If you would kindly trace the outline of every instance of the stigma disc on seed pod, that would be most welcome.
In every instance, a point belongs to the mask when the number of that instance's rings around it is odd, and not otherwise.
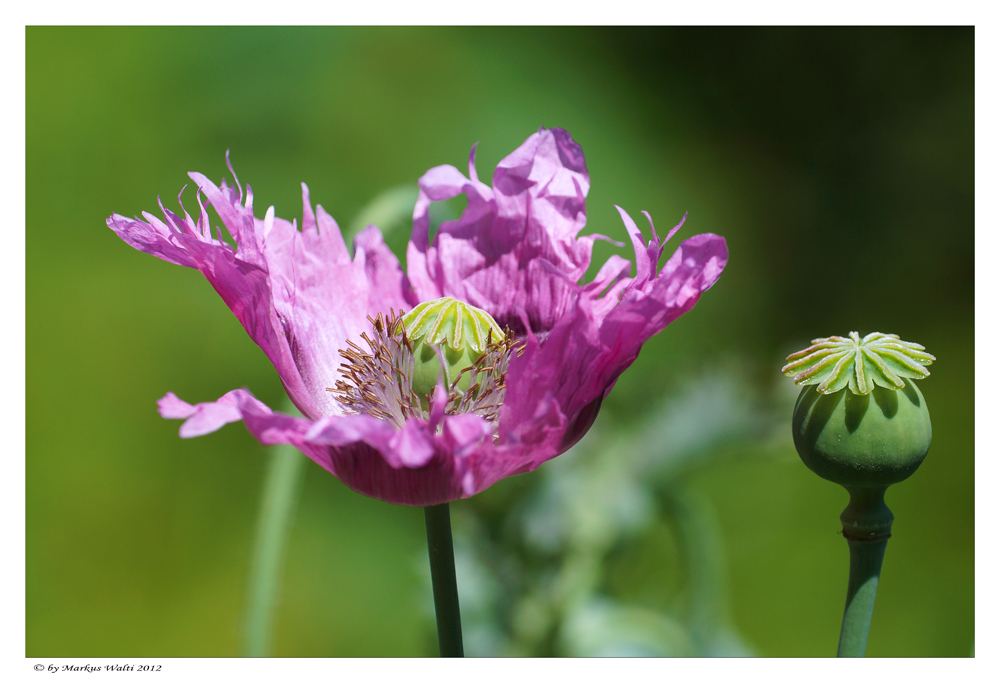
[[[848,386],[855,395],[870,394],[876,386],[894,390],[904,389],[904,378],[921,379],[930,375],[925,366],[937,359],[918,344],[900,340],[899,335],[874,332],[861,338],[858,332],[851,331],[848,338],[837,336],[812,340],[812,346],[787,356],[789,363],[781,369],[784,374],[793,378],[799,386],[818,384],[818,392],[830,395]]]
[[[445,297],[420,304],[403,316],[402,321],[406,334],[413,347],[414,369],[412,384],[414,393],[423,396],[432,396],[442,370],[441,357],[444,361],[444,384],[450,388],[454,385],[461,392],[469,388],[469,374],[461,372],[472,366],[486,351],[489,345],[498,343],[504,339],[504,333],[494,319],[485,311],[450,297]]]

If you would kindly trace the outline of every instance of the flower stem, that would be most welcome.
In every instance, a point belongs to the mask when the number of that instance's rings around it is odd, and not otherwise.
[[[449,503],[439,505],[424,507],[433,592],[437,624],[440,655],[444,657],[464,657],[459,604],[450,518]]]
[[[274,606],[276,601],[287,538],[287,531],[292,518],[307,458],[290,445],[279,445],[271,448],[272,453],[262,501],[248,587],[246,620],[244,626],[244,657],[265,657],[269,655]]]
[[[886,547],[890,534],[893,515],[884,502],[885,487],[849,489],[851,500],[841,517],[850,552],[850,570],[848,591],[837,657],[864,657],[880,572]]]

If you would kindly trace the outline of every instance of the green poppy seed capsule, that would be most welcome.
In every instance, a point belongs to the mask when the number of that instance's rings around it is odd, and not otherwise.
[[[819,476],[850,488],[884,487],[904,480],[914,472],[927,454],[931,441],[931,423],[925,401],[919,389],[909,379],[904,379],[904,387],[898,391],[877,387],[869,394],[856,395],[846,387],[831,394],[821,394],[814,385],[804,387],[797,400],[793,415],[793,437],[796,448],[803,462]]]
[[[850,569],[847,598],[837,653],[839,657],[864,657],[881,568],[894,517],[884,500],[887,487],[911,476],[925,458],[931,443],[931,424],[926,403],[913,381],[930,375],[926,368],[936,359],[921,346],[877,331],[862,338],[853,330],[848,337],[815,338],[810,347],[789,356],[782,372],[803,388],[794,407],[792,425],[794,444],[802,460],[815,474],[846,487],[851,499],[839,518],[850,550]]]
[[[861,339],[857,332],[851,332],[849,338],[835,337],[813,340],[813,346],[790,356],[783,372],[804,387],[797,400],[793,415],[793,438],[797,451],[806,465],[820,476],[852,489],[885,487],[903,480],[914,472],[927,454],[931,440],[931,425],[925,399],[912,381],[930,374],[925,367],[935,360],[921,345],[900,341],[898,336],[873,333]]]
[[[437,300],[421,303],[402,317],[402,321],[406,334],[412,345],[415,366],[412,381],[413,392],[419,396],[432,396],[442,369],[438,349],[445,360],[444,381],[447,388],[454,386],[463,393],[469,387],[470,374],[462,371],[471,367],[486,351],[488,346],[504,340],[504,333],[494,319],[485,311],[450,297],[444,297]]]

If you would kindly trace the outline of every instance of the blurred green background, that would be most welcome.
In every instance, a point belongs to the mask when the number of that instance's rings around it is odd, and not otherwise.
[[[239,424],[195,440],[178,439],[178,422],[159,419],[154,402],[169,390],[194,403],[245,386],[274,408],[284,400],[277,374],[201,275],[132,250],[104,226],[110,213],[156,212],[157,195],[170,207],[193,169],[220,181],[228,148],[241,181],[251,183],[260,216],[271,203],[282,218],[301,217],[300,180],[344,228],[385,189],[414,184],[426,169],[447,162],[462,168],[476,140],[480,178],[541,125],[565,127],[584,148],[592,181],[586,230],[626,238],[613,204],[650,212],[662,232],[690,212],[680,238],[711,231],[727,237],[731,263],[695,309],[649,342],[606,401],[589,444],[627,444],[629,435],[661,422],[656,406],[739,377],[734,395],[749,417],[727,439],[698,441],[682,485],[715,519],[730,623],[748,652],[768,656],[834,655],[847,583],[847,547],[837,531],[847,493],[810,473],[797,459],[787,426],[796,389],[778,373],[786,355],[818,336],[879,330],[921,343],[939,359],[921,388],[931,409],[935,441],[921,470],[886,496],[896,517],[872,624],[868,656],[966,656],[974,638],[973,248],[974,36],[972,28],[578,28],[27,28],[27,387],[26,656],[233,656],[239,653],[249,561],[268,454]],[[361,497],[310,462],[293,524],[277,610],[273,653],[282,656],[420,656],[437,652],[432,620],[427,616],[423,513]],[[595,594],[635,611],[689,604],[698,582],[679,551],[677,517],[663,511],[597,553]],[[616,451],[609,446],[595,456],[576,452],[452,506],[460,538],[530,508],[556,475]],[[587,652],[565,624],[524,650],[483,647],[482,653],[567,654]],[[716,428],[722,398],[678,422],[704,434]],[[402,225],[386,239],[402,260],[409,230]],[[519,551],[561,571],[563,560],[528,548]],[[599,242],[593,261],[632,252]],[[534,612],[518,608],[512,622],[522,628]],[[544,499],[570,506],[573,490]],[[670,430],[653,442],[672,448]]]

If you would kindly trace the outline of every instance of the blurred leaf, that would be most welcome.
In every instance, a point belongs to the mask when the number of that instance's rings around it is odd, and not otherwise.
[[[642,608],[618,605],[605,600],[593,599],[567,614],[561,626],[560,646],[561,654],[574,657],[685,657],[696,656],[698,652],[683,625],[671,618]]]
[[[404,227],[409,227],[419,190],[413,186],[408,185],[392,188],[384,191],[358,212],[344,235],[345,240],[349,243],[351,239],[357,235],[369,225],[374,225],[378,227],[384,236]]]

